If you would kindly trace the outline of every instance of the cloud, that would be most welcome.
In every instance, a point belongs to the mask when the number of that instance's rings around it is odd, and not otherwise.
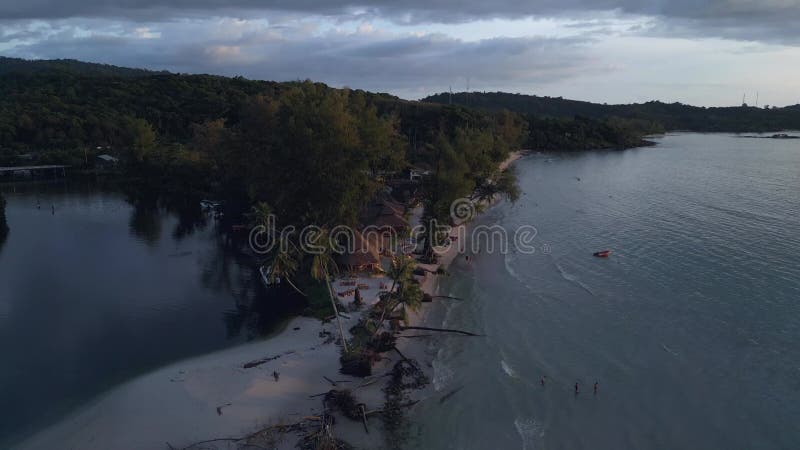
[[[71,28],[55,23],[49,31],[39,30],[39,38],[30,43],[13,47],[11,56],[30,58],[72,58],[114,64],[185,72],[242,75],[251,78],[280,80],[311,79],[334,85],[393,92],[413,99],[455,84],[462,88],[468,77],[473,87],[487,89],[515,86],[534,88],[555,80],[563,80],[592,67],[595,61],[587,55],[588,38],[553,38],[549,37],[495,38],[468,42],[435,32],[418,34],[389,32],[368,24],[361,24],[351,31],[339,29],[320,30],[301,21],[273,26],[261,20],[248,21],[224,19],[144,26],[133,25],[105,27],[82,24]]]
[[[14,0],[0,0],[0,17],[7,19],[52,19],[76,17],[100,17],[149,21],[211,15],[244,17],[268,11],[343,17],[348,19],[381,18],[400,23],[457,23],[492,18],[515,19],[526,17],[573,17],[577,15],[589,16],[600,11],[657,18],[675,30],[683,30],[698,34],[757,40],[779,40],[794,39],[800,37],[800,27],[795,26],[800,17],[800,0],[541,0],[529,1],[507,0],[218,0],[125,0],[28,0],[21,2]]]

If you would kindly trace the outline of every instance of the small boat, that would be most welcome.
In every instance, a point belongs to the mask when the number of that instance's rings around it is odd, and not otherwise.
[[[593,253],[593,256],[602,258],[606,258],[610,256],[611,252],[611,250],[602,250],[604,251],[600,251]]]
[[[270,287],[277,284],[280,284],[280,279],[278,276],[273,279],[271,274],[272,268],[271,264],[268,266],[260,266],[259,270],[262,280],[265,286]]]

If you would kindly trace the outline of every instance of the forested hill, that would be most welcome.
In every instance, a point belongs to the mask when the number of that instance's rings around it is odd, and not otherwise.
[[[0,56],[0,75],[15,74],[19,75],[48,74],[54,75],[59,73],[64,74],[99,76],[113,76],[126,77],[147,76],[165,72],[158,72],[142,69],[128,68],[104,64],[90,63],[69,59],[47,60],[28,60],[16,58],[12,58]]]
[[[522,114],[542,117],[569,118],[580,116],[595,119],[604,119],[613,117],[658,122],[667,130],[744,132],[777,131],[788,129],[800,129],[800,105],[779,108],[755,107],[699,107],[675,103],[670,104],[654,101],[640,104],[614,105],[600,104],[559,98],[497,92],[452,93],[441,93],[426,98],[421,101],[445,104],[451,103],[476,108],[496,111],[504,109]]]
[[[197,135],[197,127],[211,121],[222,120],[226,126],[236,126],[256,96],[276,101],[290,91],[314,89],[327,95],[343,92],[353,103],[352,109],[373,108],[380,117],[393,118],[395,128],[407,141],[411,163],[416,163],[426,146],[436,140],[439,133],[455,136],[457,130],[477,130],[498,136],[494,127],[498,120],[523,124],[526,130],[521,146],[546,150],[578,150],[600,148],[622,148],[639,145],[643,133],[653,131],[651,126],[633,121],[609,120],[538,119],[514,115],[506,117],[501,114],[469,108],[403,100],[389,95],[353,90],[337,90],[318,83],[261,81],[208,75],[186,75],[127,68],[69,60],[30,61],[0,56],[0,163],[13,164],[18,155],[33,154],[39,162],[64,163],[75,166],[86,160],[86,150],[110,153],[125,157],[140,134],[152,132],[157,145],[186,145]]]

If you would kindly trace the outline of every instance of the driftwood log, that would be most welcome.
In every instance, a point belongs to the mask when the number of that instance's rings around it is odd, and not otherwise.
[[[434,328],[430,327],[412,326],[401,326],[400,329],[401,331],[410,330],[418,330],[440,332],[444,332],[462,334],[462,335],[478,337],[482,337],[486,336],[474,333],[461,330],[453,329]]]

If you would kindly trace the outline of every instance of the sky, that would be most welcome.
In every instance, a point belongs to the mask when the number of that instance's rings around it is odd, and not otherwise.
[[[625,103],[657,100],[707,106],[740,105],[745,94],[748,104],[783,106],[800,102],[800,0],[374,0],[0,0],[0,55],[33,59],[73,58],[79,60],[184,73],[205,73],[280,81],[310,79],[336,86],[387,92],[410,100],[445,91],[503,91],[611,103]]]

